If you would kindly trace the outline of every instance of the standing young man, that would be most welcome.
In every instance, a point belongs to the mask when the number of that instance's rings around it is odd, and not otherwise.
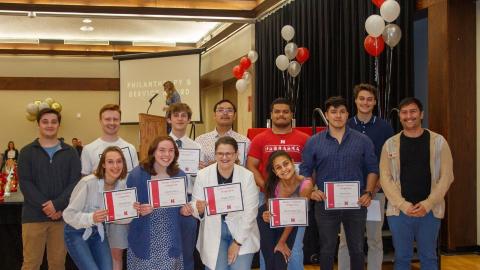
[[[201,145],[203,152],[205,167],[215,162],[215,142],[221,137],[225,136],[229,136],[233,138],[240,144],[240,143],[244,144],[245,153],[247,155],[250,144],[250,140],[246,137],[232,130],[233,123],[236,117],[236,107],[230,100],[224,99],[216,103],[213,108],[214,114],[214,119],[216,123],[216,127],[213,131],[203,134],[197,137],[195,141]],[[239,144],[239,149],[241,147]]]
[[[341,97],[331,97],[325,103],[325,115],[329,123],[328,129],[313,136],[307,141],[302,155],[301,174],[308,178],[315,176],[315,182],[319,189],[312,192],[311,199],[315,201],[315,216],[319,233],[320,249],[319,261],[321,270],[333,270],[337,241],[337,236],[340,230],[340,223],[344,225],[350,257],[352,270],[364,270],[364,237],[367,209],[370,204],[378,178],[378,162],[375,156],[373,143],[368,137],[350,128],[346,124],[348,117],[346,101]],[[326,197],[324,183],[329,182],[336,184],[345,184],[351,181],[359,182],[358,209],[344,209],[340,208],[328,209],[325,204]]]
[[[192,110],[186,103],[173,103],[168,108],[166,115],[167,121],[171,126],[171,131],[169,136],[173,138],[179,149],[185,148],[186,149],[196,149],[200,150],[200,157],[202,157],[200,144],[199,144],[191,139],[186,135],[188,124],[190,123],[192,115]],[[194,254],[197,237],[197,220],[192,216],[182,216],[181,217],[183,254],[184,270],[194,270]],[[187,175],[187,188],[188,200],[191,200],[195,176],[191,175]]]
[[[272,128],[265,131],[257,135],[252,141],[248,155],[247,164],[247,168],[253,172],[256,183],[262,192],[260,192],[260,204],[263,206],[265,197],[263,191],[265,187],[267,176],[266,167],[271,153],[278,150],[285,150],[298,165],[301,161],[301,154],[305,144],[309,137],[307,134],[293,129],[291,124],[294,112],[293,106],[290,101],[284,98],[278,98],[271,103],[271,112]],[[292,253],[288,265],[289,270],[303,269],[303,238],[305,231],[305,227],[299,227],[297,231],[294,245],[292,249]],[[262,262],[260,266],[264,266]]]
[[[22,270],[39,269],[43,261],[44,252],[46,246],[49,269],[65,269],[66,249],[64,243],[64,223],[62,219],[62,212],[68,204],[71,193],[80,178],[80,160],[75,149],[58,139],[58,135],[61,119],[60,113],[50,108],[39,111],[37,121],[39,129],[39,137],[21,150],[19,157],[18,172],[20,184],[24,198],[22,213],[22,225],[23,261]]]
[[[138,157],[135,147],[118,136],[118,132],[120,127],[121,111],[118,105],[114,104],[106,104],[100,109],[99,116],[99,121],[103,132],[102,136],[84,147],[81,155],[82,167],[82,175],[88,175],[94,172],[97,167],[104,149],[110,146],[116,146],[121,149],[125,157],[128,173],[138,164]],[[117,235],[117,237],[108,237],[112,254],[113,264],[113,270],[121,270],[123,265],[123,252],[128,246],[127,235],[128,225],[116,224],[112,223],[107,225],[107,235]]]
[[[357,114],[347,121],[348,126],[368,136],[374,144],[377,161],[379,161],[382,147],[385,141],[393,135],[393,130],[388,122],[372,114],[377,102],[377,89],[373,86],[369,84],[359,84],[354,87],[353,94],[357,110]],[[373,194],[373,199],[379,201],[381,214],[381,221],[366,221],[366,232],[368,249],[367,266],[368,270],[382,270],[383,254],[382,231],[384,218],[385,206],[385,196],[382,191],[378,182]],[[340,241],[338,255],[338,270],[350,270],[350,260],[344,231],[342,228],[340,236]]]
[[[413,245],[415,240],[422,269],[438,270],[438,260],[436,252],[437,242],[440,225],[440,220],[444,217],[445,209],[444,197],[454,179],[453,172],[453,162],[449,146],[443,136],[432,131],[422,128],[421,124],[423,117],[423,105],[418,99],[410,97],[402,100],[399,105],[399,116],[403,131],[388,139],[383,146],[380,163],[381,173],[380,177],[381,185],[388,200],[386,215],[392,235],[395,252],[395,270],[402,270],[410,269],[413,255]]]

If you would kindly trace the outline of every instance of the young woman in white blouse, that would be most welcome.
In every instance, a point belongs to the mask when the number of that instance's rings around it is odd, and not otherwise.
[[[238,158],[238,146],[236,140],[228,136],[218,138],[215,144],[215,163],[199,171],[194,186],[191,205],[187,205],[181,209],[181,215],[192,215],[201,220],[197,245],[202,261],[206,265],[206,269],[217,270],[250,270],[254,253],[260,249],[260,238],[256,218],[258,210],[258,190],[252,172],[234,163]],[[208,216],[205,210],[206,204],[204,193],[204,187],[215,186],[229,183],[241,183],[241,187],[244,210],[221,215],[221,214]]]
[[[125,178],[127,173],[127,169],[126,162],[121,149],[115,146],[110,146],[104,150],[100,159],[99,165],[94,174],[86,176],[79,181],[72,193],[68,207],[63,211],[63,216],[65,223],[64,236],[67,249],[72,259],[80,270],[112,270],[112,260],[104,223],[107,216],[107,210],[105,210],[103,199],[103,191],[122,189],[126,188]],[[127,224],[130,220],[121,222]]]

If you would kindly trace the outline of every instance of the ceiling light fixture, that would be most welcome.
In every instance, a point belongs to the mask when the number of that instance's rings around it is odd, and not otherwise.
[[[94,27],[89,25],[84,25],[80,27],[80,30],[86,32],[90,32],[94,30]]]
[[[109,45],[109,41],[103,40],[80,40],[73,39],[69,40],[64,40],[64,44],[73,45]]]
[[[92,20],[88,18],[86,18],[82,20],[83,23],[88,24],[92,22]]]
[[[132,44],[134,46],[153,46],[170,47],[174,47],[176,46],[176,42],[160,41],[133,41]]]

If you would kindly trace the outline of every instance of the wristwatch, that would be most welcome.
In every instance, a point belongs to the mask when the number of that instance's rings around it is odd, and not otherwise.
[[[368,194],[370,198],[373,198],[373,193],[370,191],[365,191],[361,194],[363,195]]]

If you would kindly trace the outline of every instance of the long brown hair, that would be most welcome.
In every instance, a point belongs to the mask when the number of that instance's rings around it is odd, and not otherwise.
[[[175,156],[172,162],[167,168],[167,175],[172,176],[178,174],[180,170],[177,162],[179,153],[177,146],[175,142],[171,137],[167,136],[159,136],[153,140],[148,149],[148,153],[146,158],[141,162],[140,166],[151,175],[156,175],[157,173],[154,168],[155,160],[155,152],[157,149],[159,143],[166,140],[170,141],[173,145],[175,150]]]
[[[104,179],[105,175],[105,168],[101,165],[105,165],[106,155],[109,152],[115,152],[119,153],[121,157],[123,162],[123,166],[122,171],[119,177],[119,179],[123,179],[126,177],[127,173],[127,169],[126,160],[121,149],[119,147],[115,146],[110,146],[106,148],[105,148],[100,158],[99,164],[94,173],[95,176],[100,179]]]
[[[163,84],[165,92],[167,93],[166,100],[170,99],[175,91],[176,91],[175,85],[171,81],[167,81]]]

